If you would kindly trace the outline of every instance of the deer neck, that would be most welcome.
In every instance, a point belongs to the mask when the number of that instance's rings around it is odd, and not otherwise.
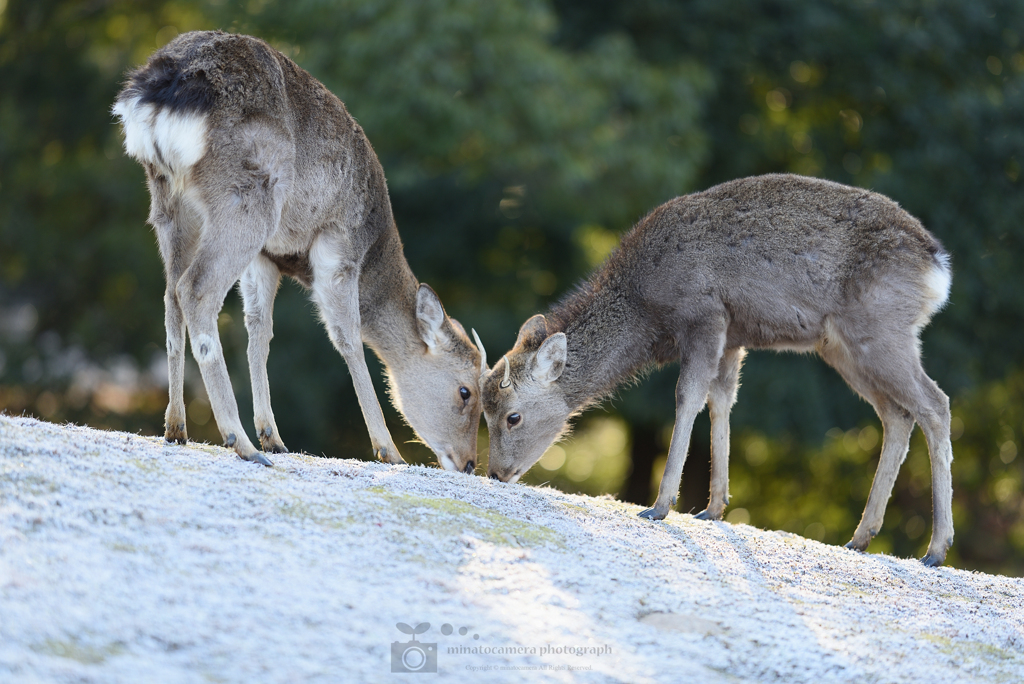
[[[405,258],[397,230],[392,219],[389,226],[368,252],[364,260],[360,278],[360,305],[361,331],[364,342],[374,350],[387,367],[391,367],[402,360],[411,350],[421,346],[416,320],[416,299],[418,283]]]
[[[654,362],[652,351],[654,344],[641,331],[647,327],[641,325],[635,308],[629,305],[628,300],[612,288],[597,289],[586,287],[549,314],[549,334],[559,331],[566,333],[567,349],[567,364],[559,382],[565,393],[566,402],[573,411],[579,410],[610,395],[618,385],[633,378]]]

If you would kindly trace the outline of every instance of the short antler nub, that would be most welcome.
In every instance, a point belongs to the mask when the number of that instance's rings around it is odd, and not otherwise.
[[[481,377],[488,369],[486,356],[486,351],[479,337],[474,329],[471,329],[472,334],[476,345],[481,354],[480,369]]]
[[[500,388],[503,389],[509,388],[511,384],[510,375],[510,368],[508,360],[506,354],[503,359],[505,365],[504,368],[504,376],[502,381],[499,385]]]

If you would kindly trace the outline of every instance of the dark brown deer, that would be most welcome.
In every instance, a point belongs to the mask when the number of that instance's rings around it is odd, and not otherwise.
[[[566,431],[568,420],[650,366],[680,362],[675,425],[666,466],[655,505],[639,514],[653,520],[663,519],[675,504],[694,419],[707,402],[712,422],[712,469],[709,505],[697,518],[719,520],[728,504],[729,413],[735,400],[744,348],[815,351],[841,374],[854,390],[873,405],[885,429],[880,462],[862,518],[848,547],[863,551],[882,524],[884,511],[916,420],[926,436],[931,459],[933,499],[933,533],[924,564],[941,565],[953,538],[949,399],[922,369],[918,333],[947,300],[951,281],[950,260],[942,246],[917,220],[883,195],[822,180],[789,175],[769,175],[737,180],[670,201],[654,210],[624,237],[619,247],[578,290],[545,316],[537,314],[523,325],[515,345],[483,379],[484,410],[490,433],[489,476],[513,483]]]
[[[338,98],[288,58],[259,39],[219,32],[187,32],[156,52],[143,67],[131,72],[112,109],[124,126],[126,151],[144,166],[152,201],[149,221],[155,229],[166,273],[165,316],[170,385],[165,430],[167,441],[187,442],[182,380],[186,329],[224,442],[245,459],[271,465],[247,437],[241,425],[218,334],[217,317],[230,287],[241,280],[257,432],[265,452],[286,452],[273,416],[266,365],[272,333],[272,308],[281,275],[291,276],[308,288],[332,342],[347,362],[375,455],[390,463],[404,462],[386,426],[364,357],[364,341],[384,362],[393,403],[446,469],[473,471],[479,418],[478,381],[486,362],[483,349],[474,347],[457,321],[448,317],[432,288],[418,282],[407,264],[393,216],[383,170],[366,136]]]

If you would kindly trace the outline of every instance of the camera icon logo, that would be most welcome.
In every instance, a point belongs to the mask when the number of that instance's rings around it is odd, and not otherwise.
[[[420,623],[414,628],[404,623],[397,623],[396,627],[403,633],[410,635],[410,642],[393,642],[391,646],[391,673],[437,673],[437,643],[430,643],[418,642],[415,637],[427,631],[430,627],[430,623]]]

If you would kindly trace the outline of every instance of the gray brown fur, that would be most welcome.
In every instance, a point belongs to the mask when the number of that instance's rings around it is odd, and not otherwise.
[[[735,397],[745,348],[815,351],[877,410],[884,427],[882,454],[865,512],[849,546],[863,551],[880,526],[896,474],[905,456],[914,422],[923,426],[932,461],[934,529],[925,563],[941,564],[952,541],[949,417],[948,399],[920,366],[919,331],[948,298],[949,256],[934,237],[896,203],[879,194],[826,181],[790,175],[769,175],[737,180],[670,201],[654,210],[624,237],[619,247],[578,290],[545,316],[536,316],[525,323],[514,348],[483,379],[484,408],[490,432],[490,474],[501,480],[516,480],[566,429],[566,420],[651,366],[678,360],[677,416],[666,469],[655,505],[640,515],[660,520],[674,506],[694,418],[707,402],[712,417],[712,485],[708,509],[697,517],[720,519],[728,502],[728,416]],[[500,388],[507,362],[512,387]],[[507,417],[515,412],[522,420],[511,426]]]
[[[470,470],[475,466],[477,428],[479,423],[478,378],[484,359],[457,322],[447,316],[434,291],[418,283],[406,262],[392,212],[383,170],[366,136],[338,98],[288,58],[259,39],[219,32],[186,33],[155,53],[145,65],[131,73],[113,108],[125,127],[127,151],[144,165],[152,200],[149,221],[156,231],[168,282],[165,300],[171,394],[166,416],[166,439],[183,442],[187,440],[182,385],[184,342],[187,328],[221,434],[243,458],[270,464],[249,442],[240,424],[217,333],[216,318],[230,287],[240,280],[247,326],[257,432],[266,451],[285,452],[271,409],[266,363],[272,331],[272,305],[282,273],[307,286],[331,339],[348,364],[375,454],[395,464],[403,461],[387,429],[363,356],[364,341],[385,363],[393,402],[446,467]],[[471,390],[471,400],[461,398],[460,386]]]

